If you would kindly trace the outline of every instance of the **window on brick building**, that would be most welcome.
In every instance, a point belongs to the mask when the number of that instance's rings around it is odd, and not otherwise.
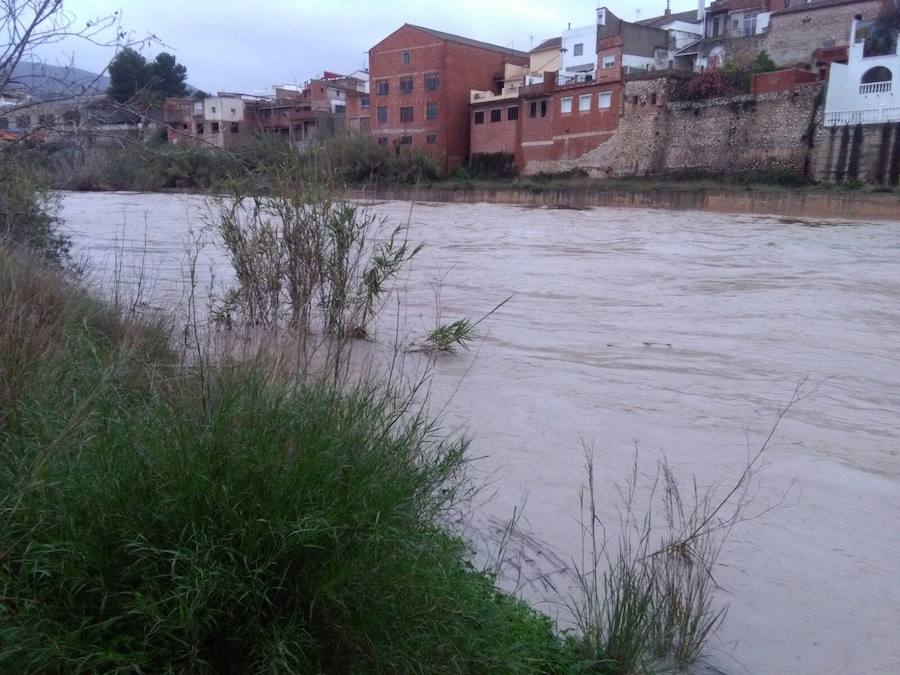
[[[584,44],[582,43],[576,43],[574,46],[573,51],[573,55],[576,56],[582,56],[583,54],[584,48]]]
[[[652,93],[650,97],[650,101],[651,105],[656,105],[657,103],[657,95],[656,93]]]
[[[376,83],[376,95],[389,95],[389,84],[388,80],[378,80]]]
[[[401,136],[400,139],[400,144],[403,145],[412,145],[413,143],[413,138],[414,137],[406,135],[408,136]]]
[[[498,108],[498,109],[491,109],[491,123],[502,121],[502,110]]]
[[[378,145],[387,145],[388,141],[387,137],[378,137],[377,141]]]
[[[239,133],[239,123],[235,122],[232,122],[230,126],[230,132],[233,133]]]
[[[438,117],[438,102],[428,102],[426,105],[426,120],[436,120]]]
[[[388,122],[388,108],[385,106],[379,106],[377,109],[377,121],[382,124]]]
[[[409,51],[403,51],[401,54],[401,59],[403,64],[410,64],[411,62],[411,55]]]
[[[400,78],[399,85],[400,92],[404,94],[410,94],[413,90],[413,77],[404,77]]]
[[[537,102],[531,102],[529,106],[529,117],[532,118],[536,118],[537,116],[538,106]]]
[[[436,91],[439,86],[439,75],[435,73],[425,75],[424,82],[426,91]]]
[[[592,95],[588,94],[579,96],[579,104],[578,108],[580,112],[589,111],[591,108],[591,103]]]
[[[540,102],[540,117],[545,117],[547,116],[548,108],[548,101],[544,100]]]
[[[429,144],[433,145],[437,144],[437,134],[428,134],[426,137],[426,143]]]
[[[414,120],[413,107],[400,107],[400,122],[411,122]]]
[[[561,99],[560,112],[564,114],[571,113],[572,111],[573,100],[572,97],[565,97]]]
[[[220,127],[218,122],[212,122],[211,125],[211,133],[215,134],[219,133]]]
[[[477,126],[478,125],[484,124],[484,111],[478,111],[474,113],[474,122]]]
[[[9,118],[7,117],[0,117],[0,130],[8,130],[9,128]]]
[[[635,95],[635,96],[632,97],[632,104],[634,105],[638,105],[639,101],[639,97]]]
[[[196,130],[196,134],[199,135],[203,135],[204,133],[204,125],[201,123],[197,123],[195,128]]]
[[[603,57],[602,63],[602,67],[605,69],[613,68],[615,65],[615,55],[607,55]]]
[[[602,109],[611,107],[611,92],[600,92],[598,96],[598,107]]]
[[[361,97],[361,108],[364,109],[369,109],[370,107],[370,101],[369,96],[365,96]]]
[[[514,121],[518,119],[518,114],[519,110],[518,107],[513,106],[507,108],[507,121]]]

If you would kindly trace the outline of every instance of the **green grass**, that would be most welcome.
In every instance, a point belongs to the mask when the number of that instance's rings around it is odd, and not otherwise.
[[[67,286],[60,273],[0,254],[0,317],[5,327],[0,374],[24,385],[5,391],[0,426],[0,515],[0,672],[288,672],[535,673],[576,672],[581,662],[547,617],[494,588],[494,578],[471,567],[467,546],[443,524],[468,489],[464,440],[441,440],[427,420],[408,411],[398,422],[404,401],[374,385],[339,392],[322,385],[273,381],[260,365],[225,365],[206,374],[212,386],[201,386],[195,374],[174,365],[159,341],[161,328],[132,320]],[[30,349],[8,349],[23,338]],[[41,309],[52,298],[55,311]]]

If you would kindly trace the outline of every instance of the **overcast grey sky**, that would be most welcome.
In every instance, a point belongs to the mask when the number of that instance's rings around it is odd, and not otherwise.
[[[275,83],[300,83],[324,71],[349,72],[366,65],[368,49],[404,23],[408,22],[527,51],[533,43],[558,35],[570,22],[574,26],[590,24],[594,19],[594,8],[605,5],[623,19],[647,18],[664,13],[666,0],[563,0],[388,0],[384,2],[362,2],[347,0],[270,0],[266,2],[212,0],[67,0],[64,7],[81,21],[121,9],[123,27],[138,35],[157,34],[188,70],[188,82],[210,92],[221,90],[250,92],[264,89]],[[76,66],[99,72],[112,56],[111,50],[70,41],[41,53],[46,62],[64,64],[73,56]],[[690,0],[672,0],[672,12],[690,10],[698,5]],[[153,45],[143,50],[149,58],[165,48]]]

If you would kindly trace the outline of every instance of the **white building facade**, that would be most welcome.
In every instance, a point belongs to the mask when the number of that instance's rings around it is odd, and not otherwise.
[[[825,106],[824,126],[837,126],[861,124],[872,124],[900,121],[900,40],[896,41],[894,52],[886,55],[865,56],[865,31],[869,24],[855,19],[852,23],[847,64],[831,63]]]

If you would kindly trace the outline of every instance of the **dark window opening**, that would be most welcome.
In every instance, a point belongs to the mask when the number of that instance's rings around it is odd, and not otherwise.
[[[211,125],[211,133],[219,133],[220,127],[219,123],[217,122],[212,122]]]
[[[196,134],[199,135],[203,135],[204,133],[204,125],[201,123],[197,123],[196,126]]]
[[[376,95],[389,95],[389,84],[388,80],[378,80],[376,83]]]
[[[652,93],[650,97],[650,101],[651,105],[656,105],[657,103],[657,95],[656,93]]]
[[[0,117],[0,130],[8,130],[9,128],[9,118],[7,117]]]
[[[388,123],[388,108],[380,105],[377,109],[377,119],[379,123]]]
[[[537,110],[538,110],[536,102],[532,102],[531,104],[530,102],[529,114],[530,118],[536,118],[537,116]]]
[[[518,107],[508,107],[507,110],[507,121],[514,121],[518,119],[518,113],[519,111]]]
[[[401,136],[400,139],[400,144],[403,145],[412,145],[413,143],[413,137],[411,136]]]
[[[413,90],[413,77],[405,77],[400,79],[399,86],[400,92],[404,94],[410,94]]]
[[[491,122],[500,122],[502,119],[502,109],[494,109],[490,111],[491,113]]]
[[[233,121],[230,125],[230,133],[239,133],[239,123]]]
[[[479,125],[484,124],[484,111],[477,111],[474,115],[474,124]]]
[[[435,134],[428,134],[426,137],[426,143],[429,144],[433,145],[437,144],[437,135]]]
[[[425,89],[428,91],[437,91],[439,84],[439,78],[438,74],[429,74],[425,76]]]
[[[400,107],[400,122],[411,122],[414,120],[413,107]]]
[[[361,105],[362,109],[369,109],[370,105],[370,101],[369,96],[365,96],[361,97]]]
[[[547,115],[548,105],[546,99],[545,101],[541,101],[540,108],[540,116],[542,117],[546,117]]]
[[[639,97],[635,95],[635,96],[632,97],[632,104],[634,105],[638,105],[639,99]]]
[[[409,51],[403,51],[401,55],[401,59],[403,64],[410,64],[411,60],[411,55]]]
[[[438,104],[435,102],[430,102],[426,104],[426,120],[434,120],[438,118]]]
[[[385,146],[389,143],[387,137],[378,137],[377,141],[378,145],[382,145]]]

